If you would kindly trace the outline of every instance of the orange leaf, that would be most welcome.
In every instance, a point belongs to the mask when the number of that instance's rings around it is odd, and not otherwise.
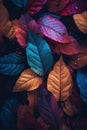
[[[64,62],[62,58],[62,56],[56,64],[55,64],[53,69],[50,73],[48,77],[47,85],[47,89],[51,92],[52,92],[55,97],[57,101],[63,101],[67,99],[70,95],[71,94],[71,90],[73,83],[72,82],[72,78],[68,68],[67,67]]]
[[[87,65],[87,52],[84,52],[86,53],[82,53],[77,55],[72,56],[72,58],[69,64],[72,68],[77,69],[81,68]]]
[[[73,15],[73,20],[74,18],[75,23],[79,29],[79,30],[85,34],[87,34],[87,11],[84,12],[80,14],[77,14]]]
[[[13,90],[14,92],[23,91],[31,91],[37,89],[40,85],[42,83],[43,79],[40,77],[30,69],[26,69],[26,70],[22,72],[22,73],[19,77],[19,78],[16,83]]]

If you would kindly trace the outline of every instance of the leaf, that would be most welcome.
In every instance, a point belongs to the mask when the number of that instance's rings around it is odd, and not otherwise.
[[[42,34],[47,37],[51,39],[52,40],[53,40],[57,42],[64,43],[69,43],[70,39],[67,31],[65,26],[64,25],[57,17],[57,16],[46,15],[42,17],[38,20],[39,27]]]
[[[84,102],[87,103],[87,72],[83,71],[84,70],[79,69],[77,73],[76,79],[77,81],[78,87],[80,90],[80,95]]]
[[[53,61],[53,59],[50,48],[46,41],[38,35],[36,33],[29,31],[28,40],[28,45],[27,43],[26,51],[28,63],[32,70],[36,73],[42,76],[48,73],[52,67]]]
[[[87,11],[86,11],[82,12],[83,13],[73,15],[73,18],[75,23],[79,30],[85,34],[87,34]]]
[[[55,97],[57,101],[64,101],[70,96],[73,83],[72,82],[72,78],[70,73],[62,58],[62,56],[59,61],[55,64],[53,69],[49,74],[47,84],[47,88],[51,93],[52,91],[52,93]]]
[[[82,51],[81,47],[80,47],[78,42],[72,37],[70,35],[70,42],[66,44],[63,44],[52,41],[47,39],[48,42],[53,52],[55,52],[59,54],[62,53],[62,54],[71,55],[77,54],[81,52],[82,52]]]
[[[6,26],[9,20],[9,15],[7,10],[3,4],[4,3],[0,3],[0,34],[2,32],[3,33]]]
[[[40,85],[42,83],[43,79],[40,77],[30,69],[26,69],[26,70],[22,72],[22,73],[19,77],[15,85],[13,90],[14,92],[23,91],[31,91],[37,89]]]
[[[12,20],[10,23],[10,21],[8,22],[6,27],[4,31],[4,35],[8,38],[10,39],[14,39],[16,36],[17,30],[18,32],[19,21],[16,19]]]
[[[4,128],[5,129],[10,130],[8,129],[16,130],[16,116],[15,107],[19,105],[20,103],[17,99],[13,98],[11,99],[9,99],[5,101],[4,105],[3,105],[1,110],[0,113],[0,122]]]
[[[69,2],[69,0],[64,1],[66,0],[58,0],[52,1],[54,0],[48,0],[47,4],[46,5],[47,8],[49,12],[58,13],[60,12],[58,11],[61,11]]]
[[[48,0],[31,0],[30,2],[29,0],[28,7],[28,13],[31,15],[35,15],[36,14],[42,9],[44,5],[47,1]]]
[[[19,20],[19,25],[20,26],[16,27],[15,32],[16,30],[16,36],[17,40],[20,45],[20,46],[25,47],[26,47],[27,40],[27,36],[28,30],[35,31],[33,32],[40,33],[37,22],[31,17],[30,18],[29,14],[26,13],[22,15]]]
[[[34,115],[33,115],[29,112],[28,105],[21,105],[18,107],[17,114],[18,118],[17,122],[17,126],[18,130],[34,130],[32,129],[39,130],[45,130],[39,126],[41,125],[37,122],[37,120]]]
[[[29,112],[34,115],[35,110],[37,107],[37,102],[39,94],[39,90],[38,89],[34,89],[36,90],[30,91],[28,92],[27,97],[27,101],[29,102],[28,109]]]
[[[24,8],[22,7],[24,7],[28,4],[28,0],[11,0],[16,6]]]
[[[24,61],[22,57],[19,55],[15,53],[10,53],[10,54],[2,56],[1,58],[0,56],[0,72],[1,74],[10,75],[16,75],[20,74],[23,70],[24,69],[24,65],[23,61]]]
[[[72,68],[77,69],[81,68],[87,65],[87,52],[83,52],[85,53],[78,54],[71,57],[71,60],[69,64]]]
[[[45,89],[42,85],[40,89],[40,94],[39,98],[38,103],[39,106],[38,106],[40,114],[40,115],[44,120],[45,118],[45,121],[55,129],[56,127],[58,129],[60,123],[62,118],[63,114],[61,110],[61,107],[60,109],[53,95],[49,92],[47,91],[49,90]]]

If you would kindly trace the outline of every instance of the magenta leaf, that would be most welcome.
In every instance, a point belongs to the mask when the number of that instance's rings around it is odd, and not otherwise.
[[[51,93],[46,90],[48,89],[45,89],[42,85],[40,89],[39,105],[39,110],[41,117],[45,119],[45,121],[49,124],[54,128],[58,128],[59,125],[61,121],[63,114],[56,101],[54,97]]]
[[[42,34],[52,40],[57,41],[55,42],[65,43],[69,43],[70,39],[66,28],[62,22],[58,19],[58,16],[44,15],[46,16],[41,17],[38,21],[39,27]]]
[[[28,12],[30,15],[34,15],[38,13],[43,7],[44,5],[47,1],[48,0],[30,0],[28,6]]]

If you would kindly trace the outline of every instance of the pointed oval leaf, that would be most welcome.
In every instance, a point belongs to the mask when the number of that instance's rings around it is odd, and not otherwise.
[[[72,78],[68,68],[67,67],[64,62],[62,58],[62,56],[59,61],[55,64],[53,69],[50,73],[48,77],[47,85],[47,89],[51,92],[52,92],[55,97],[57,101],[64,101],[65,100],[70,96],[73,83],[72,82]]]
[[[58,43],[53,41],[53,43],[51,40],[47,40],[53,52],[55,52],[59,54],[60,53],[68,55],[72,55],[77,54],[81,52],[82,52],[81,46],[80,48],[78,41],[77,43],[77,40],[70,36],[70,42],[66,44],[64,44]]]
[[[84,33],[85,34],[87,34],[87,11],[84,12],[80,14],[77,14],[73,15],[73,20],[74,18],[75,23],[80,31]]]
[[[36,33],[29,31],[28,41],[29,41],[26,48],[26,51],[28,63],[32,70],[38,74],[42,76],[48,73],[52,67],[53,61],[53,59],[50,48],[46,41],[38,35]]]
[[[47,2],[47,6],[46,4],[48,10],[51,12],[55,13],[59,13],[59,11],[61,11],[69,2],[69,0],[48,0]]]
[[[23,71],[21,75],[19,77],[15,85],[13,90],[14,92],[23,91],[30,91],[38,88],[42,82],[43,79],[40,77],[30,69],[26,69],[28,70]]]
[[[23,28],[24,27],[27,31],[30,30],[38,33],[39,31],[38,24],[28,13],[24,13],[20,18],[19,20]]]
[[[48,0],[29,0],[28,7],[28,12],[30,15],[34,15],[40,11],[43,7],[44,5],[47,1]]]
[[[26,13],[24,14],[20,17],[19,22],[20,26],[16,27],[15,32],[16,30],[16,36],[17,40],[20,45],[20,46],[25,47],[26,47],[27,40],[27,36],[28,30],[29,30],[33,31],[37,33],[41,32],[39,31],[37,22],[31,17],[30,18],[29,14]]]
[[[69,43],[70,39],[66,28],[62,22],[57,18],[57,16],[54,17],[50,15],[46,15],[42,17],[38,20],[39,27],[42,34],[47,37],[57,42],[64,43]]]
[[[41,86],[40,89],[40,94],[38,102],[40,115],[44,120],[45,118],[45,121],[51,125],[54,129],[58,129],[58,127],[61,121],[63,114],[61,109],[58,105],[56,101],[54,96],[43,86]]]
[[[78,70],[76,78],[78,86],[80,90],[80,95],[83,100],[83,101],[87,103],[87,72],[80,70]]]
[[[15,53],[10,53],[10,54],[2,56],[1,58],[0,56],[0,72],[1,74],[10,75],[16,75],[21,73],[24,69],[24,65],[23,61],[24,61],[22,57],[19,55]]]
[[[77,69],[81,68],[87,65],[87,52],[83,52],[85,53],[78,54],[71,57],[71,60],[69,64],[72,68]]]

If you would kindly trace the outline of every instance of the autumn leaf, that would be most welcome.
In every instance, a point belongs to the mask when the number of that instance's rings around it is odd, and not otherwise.
[[[69,64],[72,68],[77,69],[81,68],[87,65],[87,52],[83,52],[85,53],[78,54],[71,57],[71,60]]]
[[[73,84],[71,75],[69,71],[62,58],[62,56],[56,64],[55,64],[53,69],[50,73],[48,77],[47,85],[47,89],[52,93],[53,93],[53,94],[55,97],[57,101],[64,101],[65,100],[70,96],[72,87]]]
[[[64,24],[59,20],[58,16],[53,15],[55,16],[51,15],[45,15],[38,20],[39,28],[42,34],[46,37],[57,42],[64,43],[69,43],[70,39],[70,38],[68,34],[67,30]]]
[[[57,42],[55,42],[51,40],[47,39],[47,41],[49,44],[53,52],[60,54],[60,53],[68,55],[72,55],[77,54],[81,52],[82,52],[82,50],[79,44],[76,39],[70,36],[70,42],[66,44],[62,44]]]
[[[80,14],[77,14],[73,15],[73,18],[75,23],[79,30],[85,34],[87,34],[87,11],[84,12]]]
[[[13,90],[14,92],[23,91],[30,91],[34,90],[38,88],[42,82],[43,79],[40,77],[30,69],[26,69],[26,70],[22,72],[22,73],[19,77],[19,78],[16,83]]]
[[[48,0],[46,6],[49,12],[58,13],[60,12],[58,11],[61,11],[69,2],[69,0],[53,0],[55,1],[51,0]]]
[[[39,34],[40,33],[37,22],[31,17],[30,18],[29,14],[26,13],[22,15],[21,16],[19,20],[19,26],[18,26],[15,28],[17,41],[18,41],[19,45],[25,48],[26,47],[28,32],[28,30],[31,30]]]
[[[4,30],[9,20],[9,15],[7,10],[3,4],[4,3],[0,3],[0,34],[1,32],[4,33]]]
[[[28,11],[27,11],[30,15],[34,15],[40,11],[43,7],[44,5],[47,1],[48,0],[31,0],[30,2],[29,0],[28,7]]]

